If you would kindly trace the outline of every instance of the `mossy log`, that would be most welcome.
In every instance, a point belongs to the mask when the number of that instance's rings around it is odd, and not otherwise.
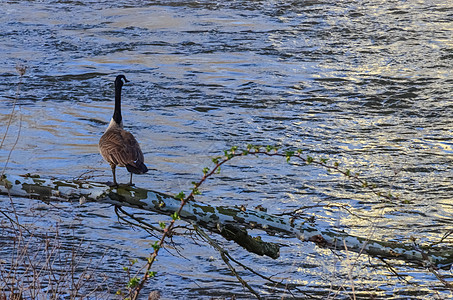
[[[319,246],[337,250],[346,250],[358,253],[363,253],[377,258],[397,259],[423,266],[431,266],[441,268],[449,268],[453,263],[453,250],[449,247],[432,247],[384,241],[378,241],[354,236],[332,229],[320,229],[308,222],[268,214],[264,212],[251,210],[244,210],[239,207],[214,206],[192,200],[187,203],[181,212],[180,217],[184,221],[194,223],[213,232],[220,234],[229,240],[233,240],[250,252],[275,258],[279,257],[279,247],[275,244],[265,242],[258,238],[249,237],[246,229],[259,229],[269,234],[290,237],[296,237],[302,241],[310,241],[315,243]],[[170,195],[133,186],[127,186],[111,187],[103,183],[76,181],[65,181],[54,179],[45,179],[38,176],[27,176],[3,175],[0,179],[0,193],[17,197],[33,198],[48,201],[52,200],[97,202],[136,208],[161,214],[170,215],[180,208],[181,201]]]

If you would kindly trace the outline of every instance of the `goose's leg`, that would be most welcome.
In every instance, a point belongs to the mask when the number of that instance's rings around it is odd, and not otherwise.
[[[116,180],[116,165],[112,164],[111,163],[111,167],[113,176],[113,184],[114,186],[118,186],[118,184]]]
[[[133,186],[132,179],[133,174],[131,171],[130,176],[130,180],[129,185],[132,186]]]

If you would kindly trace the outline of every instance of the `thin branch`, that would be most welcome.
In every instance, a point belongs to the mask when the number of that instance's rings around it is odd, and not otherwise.
[[[253,294],[254,294],[257,299],[261,299],[260,295],[241,277],[230,263],[229,260],[229,255],[228,255],[226,250],[219,246],[218,243],[211,238],[202,230],[198,227],[194,226],[198,234],[202,237],[213,247],[219,252],[222,258],[222,259],[233,274],[237,278],[239,282]]]
[[[158,236],[151,231],[154,231],[161,232],[162,234],[163,230],[162,229],[154,226],[137,218],[133,215],[127,212],[121,207],[117,205],[115,205],[115,209],[114,209],[116,214],[119,219],[132,226],[136,226],[141,228],[145,230],[147,232],[154,237]],[[125,215],[131,219],[137,222],[137,223],[132,222],[119,214],[121,213]]]
[[[272,283],[276,286],[283,288],[284,288],[290,293],[293,298],[295,298],[289,287],[290,286],[291,286],[296,290],[301,293],[302,293],[302,291],[296,287],[298,286],[294,284],[283,283],[283,281],[278,281],[274,280],[270,277],[263,275],[259,273],[253,269],[245,265],[230,255],[228,251],[222,248],[216,242],[217,247],[210,242],[216,243],[212,238],[206,239],[206,233],[203,232],[200,236],[204,238],[210,244],[220,252],[224,253],[227,257],[229,259],[243,268],[243,269],[248,271],[255,275],[256,275]],[[203,231],[197,226],[193,226],[198,234]]]
[[[26,71],[26,67],[25,66],[21,66],[17,65],[16,68],[20,75],[18,84],[17,86],[15,98],[13,104],[12,110],[10,114],[4,135],[2,140],[0,144],[0,149],[2,148],[7,136],[9,129],[11,125],[15,110],[16,105],[18,101],[20,93],[20,89],[22,82],[23,77]],[[19,130],[14,144],[9,153],[8,157],[6,161],[1,175],[5,174],[4,173],[10,158],[11,154],[18,142],[19,137],[20,135],[22,123],[22,117],[21,115],[19,122]]]
[[[17,145],[20,137],[22,125],[22,115],[20,115],[19,120],[19,126],[17,135],[15,141],[8,154],[8,156],[5,163],[2,171],[1,176],[5,174],[5,171],[9,162],[13,151]]]
[[[446,232],[438,242],[432,243],[430,244],[430,248],[431,247],[444,243],[451,243],[451,241],[449,242],[445,242],[449,236],[453,234],[453,230],[450,230]]]
[[[435,267],[431,262],[426,252],[414,241],[413,243],[414,247],[415,250],[421,253],[424,259],[427,263],[428,270],[434,275],[435,275],[438,280],[447,288],[453,291],[453,285],[444,279],[442,275],[440,275],[437,271]]]

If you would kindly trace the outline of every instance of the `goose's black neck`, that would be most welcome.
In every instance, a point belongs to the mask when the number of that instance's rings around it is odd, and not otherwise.
[[[121,94],[123,83],[122,78],[125,82],[129,82],[128,81],[124,75],[118,75],[115,80],[115,107],[113,117],[113,119],[116,123],[120,125],[122,121],[121,108]]]

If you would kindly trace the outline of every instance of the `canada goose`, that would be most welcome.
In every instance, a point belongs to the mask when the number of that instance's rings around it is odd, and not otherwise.
[[[110,165],[113,173],[113,184],[117,186],[116,176],[115,174],[116,166],[125,167],[127,168],[131,175],[129,184],[132,185],[132,174],[144,174],[149,170],[144,163],[144,156],[137,141],[131,133],[123,129],[123,125],[121,111],[121,92],[123,84],[122,78],[125,82],[129,82],[124,75],[118,75],[115,80],[115,104],[114,113],[108,127],[99,142],[99,149],[102,156]]]

